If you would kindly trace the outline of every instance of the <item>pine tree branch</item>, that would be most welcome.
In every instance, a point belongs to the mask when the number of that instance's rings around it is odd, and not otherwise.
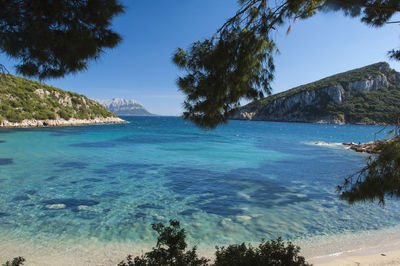
[[[253,16],[252,17],[246,25],[246,27],[244,28],[248,28],[254,20],[259,13],[262,7],[265,7],[266,3],[266,0],[262,0],[260,4],[257,9],[256,14]]]
[[[235,15],[224,23],[217,31],[212,38],[213,41],[219,33],[220,34],[224,29],[225,28],[230,24],[237,18],[243,14],[258,2],[263,1],[265,0],[252,0],[249,4],[242,9],[238,11]]]
[[[347,6],[356,6],[365,8],[369,9],[373,9],[383,11],[385,11],[400,12],[400,9],[398,8],[392,7],[388,7],[376,5],[368,5],[360,3],[355,3],[351,1],[343,0],[331,0],[338,3],[339,4]]]

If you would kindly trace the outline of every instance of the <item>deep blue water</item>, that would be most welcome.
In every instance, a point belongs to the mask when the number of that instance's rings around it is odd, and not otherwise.
[[[337,198],[336,186],[342,183],[344,178],[363,167],[365,155],[335,147],[312,145],[316,140],[328,143],[370,141],[374,139],[373,133],[379,131],[382,127],[368,126],[344,126],[285,123],[233,121],[212,131],[203,131],[179,118],[171,117],[129,117],[130,124],[55,128],[25,129],[0,129],[0,241],[8,238],[29,239],[85,240],[92,239],[107,242],[154,242],[154,234],[150,228],[152,223],[178,219],[186,230],[191,242],[219,244],[281,237],[292,239],[384,228],[400,224],[400,203],[389,200],[384,208],[373,202],[350,206]],[[385,137],[384,132],[377,137]]]

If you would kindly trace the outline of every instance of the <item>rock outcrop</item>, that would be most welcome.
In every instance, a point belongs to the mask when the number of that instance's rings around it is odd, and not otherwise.
[[[357,143],[342,143],[343,145],[348,147],[348,148],[357,152],[361,152],[373,154],[377,154],[381,153],[382,144],[383,145],[389,143],[393,141],[399,141],[399,139],[395,138],[391,138],[393,139],[382,139],[380,140],[363,143],[355,144]]]
[[[241,108],[234,114],[233,119],[244,120],[278,121],[297,122],[328,123],[347,123],[345,117],[334,115],[330,112],[328,107],[342,104],[351,95],[356,92],[364,92],[366,93],[379,90],[383,88],[389,88],[391,85],[396,84],[400,81],[400,74],[391,69],[387,63],[378,63],[366,67],[335,75],[316,82],[304,85],[251,103]]]

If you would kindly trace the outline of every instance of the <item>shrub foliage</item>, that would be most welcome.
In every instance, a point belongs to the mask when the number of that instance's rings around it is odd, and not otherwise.
[[[203,266],[207,265],[222,266],[229,266],[233,265],[242,266],[301,266],[309,265],[302,256],[299,256],[300,248],[289,242],[285,244],[280,237],[279,239],[270,241],[262,241],[258,248],[244,243],[236,245],[230,245],[227,247],[216,247],[215,260],[214,262],[202,257],[198,257],[196,246],[185,252],[187,245],[185,239],[186,235],[184,229],[180,229],[180,223],[175,220],[170,220],[170,225],[166,226],[161,223],[151,225],[158,235],[157,244],[151,251],[134,258],[131,255],[127,256],[126,261],[119,262],[118,266],[184,266],[188,265],[193,266]]]
[[[17,257],[15,258],[11,261],[12,262],[8,261],[4,264],[2,265],[5,266],[22,266],[24,264],[25,260],[25,259],[21,257]]]

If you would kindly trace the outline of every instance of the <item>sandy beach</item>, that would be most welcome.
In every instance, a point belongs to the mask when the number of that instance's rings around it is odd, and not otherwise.
[[[324,265],[328,266],[345,265],[353,266],[362,265],[400,265],[400,227],[396,227],[374,231],[367,231],[356,234],[352,233],[331,237],[317,237],[298,241],[294,241],[294,243],[301,246],[301,254],[306,257],[306,260],[314,265]],[[109,243],[99,242],[95,240],[91,241],[79,242],[66,241],[60,242],[50,242],[38,244],[37,240],[26,241],[16,240],[1,241],[0,244],[0,262],[4,263],[5,261],[17,256],[22,256],[27,260],[25,265],[42,266],[58,265],[62,266],[79,265],[102,265],[106,266],[116,265],[129,254],[135,255],[140,255],[151,249],[152,245],[148,244],[120,243]],[[213,246],[200,244],[198,247],[199,254],[212,259],[215,250]]]
[[[383,265],[400,265],[400,249],[389,251],[385,251],[385,249],[377,253],[372,253],[381,249],[378,248],[369,254],[359,254],[355,251],[354,254],[350,253],[344,256],[337,256],[339,257],[332,256],[328,258],[314,259],[308,261],[311,263],[313,263],[313,265],[330,266],[344,265],[348,266],[369,265],[374,265],[378,266]]]
[[[308,262],[314,265],[323,265],[327,266],[342,265],[400,265],[400,227],[394,227],[386,229],[373,231],[367,231],[359,233],[353,233],[345,234],[329,238],[310,239],[303,242],[298,243],[302,248],[302,255],[305,256]]]
[[[69,247],[62,252],[54,247],[43,248],[33,251],[31,247],[26,247],[27,251],[21,253],[25,254],[26,261],[25,265],[40,266],[47,266],[58,265],[62,266],[83,265],[87,266],[98,265],[102,265],[107,266],[116,265],[129,254],[135,255],[139,255],[151,248],[142,249],[144,248],[135,249],[134,245],[122,244],[104,244],[102,245],[76,245]],[[341,254],[337,254],[307,258],[308,262],[314,265],[328,266],[347,265],[351,266],[366,265],[400,265],[400,245],[394,249],[389,247],[381,247],[372,248],[369,250],[361,250],[348,252]],[[3,262],[21,254],[20,246],[12,248],[8,248],[6,254],[2,253],[0,257]]]

